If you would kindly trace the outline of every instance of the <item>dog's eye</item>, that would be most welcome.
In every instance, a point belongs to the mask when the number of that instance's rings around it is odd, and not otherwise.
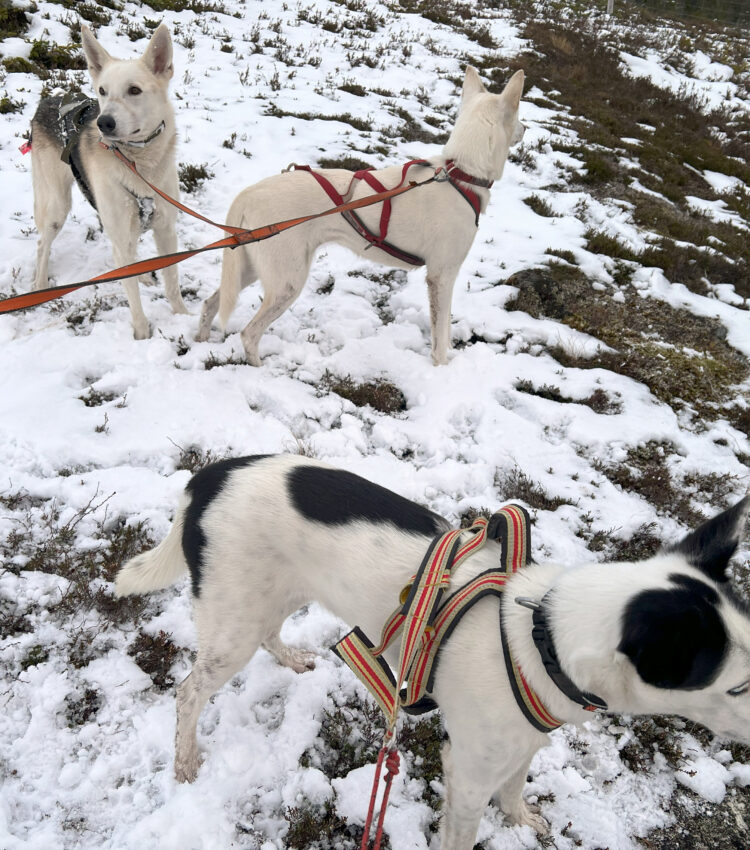
[[[727,691],[727,694],[733,696],[738,696],[742,695],[746,693],[750,687],[750,681],[748,681]]]
[[[142,93],[142,89],[136,86],[130,86],[128,90],[128,94],[133,96],[138,95]]]
[[[105,96],[106,93],[105,92],[104,88],[100,86],[98,92],[100,95]]]

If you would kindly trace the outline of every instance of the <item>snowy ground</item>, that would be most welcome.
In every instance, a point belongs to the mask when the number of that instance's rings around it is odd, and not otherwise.
[[[564,368],[545,351],[556,343],[580,351],[596,348],[596,340],[561,323],[503,309],[516,290],[503,282],[513,273],[547,262],[547,249],[570,250],[591,281],[612,285],[611,262],[586,250],[585,231],[595,223],[637,247],[646,243],[625,208],[562,188],[577,164],[547,145],[558,112],[551,106],[522,105],[527,147],[537,150],[534,170],[509,162],[457,282],[453,305],[454,351],[448,366],[435,370],[429,359],[429,315],[422,271],[393,275],[332,245],[320,253],[305,293],[261,341],[262,368],[205,363],[240,357],[239,331],[260,303],[258,286],[244,293],[225,340],[217,329],[208,343],[193,343],[200,303],[218,284],[220,255],[202,255],[179,269],[191,316],[173,316],[158,286],[143,289],[145,308],[156,329],[150,341],[133,342],[125,297],[115,284],[78,292],[51,306],[0,318],[0,536],[17,532],[23,512],[35,522],[52,499],[61,510],[60,524],[94,502],[75,530],[78,547],[99,547],[96,529],[117,519],[144,523],[156,541],[164,535],[189,471],[178,469],[183,449],[195,446],[215,456],[300,450],[362,474],[457,521],[470,508],[497,508],[504,500],[497,483],[518,469],[564,505],[535,513],[534,557],[572,563],[589,557],[586,536],[598,531],[623,540],[645,525],[667,541],[685,528],[602,474],[601,465],[621,462],[630,447],[656,440],[674,445],[673,473],[727,476],[730,502],[748,488],[749,438],[721,416],[699,429],[633,379],[603,369]],[[4,679],[0,725],[0,848],[285,848],[286,809],[333,799],[337,813],[357,825],[364,816],[372,770],[366,766],[334,780],[299,759],[316,744],[323,713],[362,689],[326,650],[344,626],[315,605],[287,622],[286,639],[323,652],[316,670],[297,676],[262,651],[205,709],[199,729],[207,759],[194,786],[177,786],[172,777],[173,693],[156,691],[127,651],[135,626],[103,626],[94,609],[60,619],[54,608],[68,581],[49,572],[25,570],[21,556],[0,572],[0,597],[28,614],[34,629],[11,634],[0,643]],[[352,155],[376,165],[440,152],[439,145],[399,140],[394,105],[411,112],[425,132],[446,132],[456,111],[464,55],[497,57],[498,66],[524,46],[510,14],[486,11],[474,22],[485,26],[498,47],[484,49],[465,32],[375,3],[226,1],[225,13],[163,13],[176,34],[174,93],[182,162],[205,163],[214,176],[188,199],[209,217],[221,219],[237,189],[288,165]],[[557,848],[628,850],[651,829],[670,823],[674,790],[682,784],[714,804],[750,781],[749,771],[719,742],[681,735],[682,771],[657,758],[645,771],[632,771],[618,755],[633,734],[615,720],[603,719],[554,733],[532,764],[528,794],[539,796]],[[0,218],[0,294],[26,290],[32,281],[35,249],[29,158],[17,152],[43,83],[31,74],[7,74],[2,86],[26,107],[0,123],[3,214]],[[641,295],[722,320],[731,346],[750,356],[750,325],[744,300],[726,285],[711,299],[669,282],[659,269],[641,269],[633,280]],[[110,250],[94,213],[76,191],[72,215],[52,250],[53,282],[77,281],[110,267]],[[393,849],[428,847],[432,811],[424,800],[425,785],[415,769],[399,776],[386,824]],[[326,372],[360,382],[384,378],[401,388],[408,407],[395,416],[356,406],[320,385]],[[159,595],[139,625],[149,634],[165,630],[178,647],[194,648],[187,586]],[[731,68],[704,54],[695,57],[692,86],[746,109]],[[130,2],[97,36],[115,56],[134,56],[146,41],[131,42],[121,26],[163,16]],[[530,829],[507,826],[496,808],[488,807],[477,838],[487,850],[538,846]],[[65,8],[40,0],[26,38],[69,42]],[[584,404],[562,404],[517,390],[519,380],[557,386],[566,397],[583,400],[602,388],[618,411],[600,415]],[[627,66],[669,88],[686,81],[655,53],[622,53]],[[87,688],[102,694],[100,709],[83,724],[69,723],[64,706]],[[181,246],[194,247],[219,237],[208,227],[184,216],[177,227]],[[76,630],[88,636],[95,658],[79,668],[67,663],[66,647]],[[345,122],[277,115],[278,111],[359,118],[372,129],[360,130]],[[537,191],[559,215],[540,217],[522,201]],[[3,56],[28,56],[30,43],[13,38],[1,45]],[[178,682],[190,667],[183,651],[173,672]],[[104,402],[90,407],[80,399],[94,389]],[[45,659],[29,664],[29,651],[41,645]],[[340,89],[355,84],[370,92],[364,96]],[[726,215],[721,208],[703,205],[708,215]],[[575,214],[586,199],[588,222]],[[736,387],[740,404],[749,386]],[[363,28],[372,12],[375,30]],[[153,249],[146,235],[141,255]]]

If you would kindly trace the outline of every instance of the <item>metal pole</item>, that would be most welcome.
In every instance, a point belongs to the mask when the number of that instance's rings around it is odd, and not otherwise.
[[[607,0],[607,14],[610,15],[613,13],[614,0]]]

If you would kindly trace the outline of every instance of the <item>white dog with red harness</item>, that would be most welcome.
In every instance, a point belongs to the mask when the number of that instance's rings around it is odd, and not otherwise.
[[[467,67],[458,119],[441,157],[413,161],[408,169],[398,165],[375,171],[353,172],[339,168],[314,171],[302,166],[247,187],[232,202],[227,218],[229,224],[251,228],[269,221],[283,221],[347,201],[395,186],[401,181],[422,181],[437,169],[438,180],[402,195],[391,203],[369,207],[359,212],[322,219],[258,243],[224,250],[221,286],[203,305],[197,340],[206,341],[218,310],[223,328],[234,310],[240,290],[260,278],[265,296],[260,310],[241,333],[248,363],[260,366],[258,347],[263,332],[296,300],[305,285],[316,250],[325,243],[336,242],[369,259],[405,270],[425,264],[429,299],[433,363],[446,364],[450,342],[450,306],[454,281],[476,235],[479,214],[486,209],[492,184],[501,178],[510,146],[521,140],[524,128],[517,118],[524,80],[523,71],[516,71],[500,95],[488,94],[475,69]]]
[[[733,595],[725,571],[742,535],[750,503],[750,495],[653,558],[637,563],[562,565],[533,563],[508,575],[500,605],[493,594],[479,600],[462,617],[443,646],[428,695],[439,706],[450,741],[442,751],[446,795],[441,850],[471,850],[486,802],[492,797],[512,821],[545,832],[547,822],[523,800],[522,792],[531,758],[547,741],[545,731],[565,722],[582,723],[592,708],[636,714],[677,714],[704,724],[723,737],[750,744],[750,621],[747,606]],[[435,538],[451,529],[446,519],[358,476],[300,456],[240,457],[210,465],[192,478],[179,505],[171,531],[158,547],[129,561],[116,577],[117,594],[142,593],[168,586],[189,569],[199,646],[192,672],[178,688],[175,774],[180,781],[194,780],[200,765],[196,736],[198,717],[208,698],[247,663],[262,644],[283,664],[301,672],[313,665],[312,654],[285,646],[278,635],[284,619],[314,599],[366,634],[377,638]],[[450,595],[501,565],[500,547],[489,542],[462,562],[446,591]],[[513,682],[512,664],[521,670],[528,687],[531,711]],[[528,541],[516,557],[517,566],[526,561]],[[391,647],[384,656],[394,668],[397,660]],[[473,531],[457,538],[463,547]]]

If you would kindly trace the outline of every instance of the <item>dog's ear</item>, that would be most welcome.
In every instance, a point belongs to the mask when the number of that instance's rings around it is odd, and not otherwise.
[[[169,30],[163,22],[155,31],[149,42],[143,57],[143,61],[154,75],[170,79],[173,74],[173,54],[171,36]]]
[[[523,91],[525,76],[523,69],[515,72],[506,85],[501,95],[505,106],[514,112],[519,108],[520,101]]]
[[[112,60],[110,54],[100,45],[87,25],[83,24],[81,28],[82,44],[89,72],[93,79],[97,78],[106,64]]]
[[[727,582],[726,568],[740,541],[750,507],[750,494],[737,504],[704,523],[678,543],[670,547],[667,551],[682,554],[691,565],[695,566],[716,582]]]
[[[717,607],[719,600],[717,592],[705,582],[686,576],[674,576],[680,582],[672,589],[654,589],[641,592],[634,596],[627,605],[622,618],[622,634],[618,649],[630,659],[642,680],[655,687],[690,689],[705,687],[716,677],[727,645],[727,634]]]
[[[472,99],[478,94],[485,93],[486,89],[476,69],[469,64],[466,68],[465,76],[462,88],[461,109]]]

